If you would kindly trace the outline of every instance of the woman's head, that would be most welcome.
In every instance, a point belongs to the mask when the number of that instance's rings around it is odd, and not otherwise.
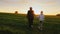
[[[30,10],[32,10],[32,7],[30,7]]]

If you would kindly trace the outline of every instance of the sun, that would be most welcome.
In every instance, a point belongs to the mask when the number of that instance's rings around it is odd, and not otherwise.
[[[41,8],[37,7],[32,7],[34,11],[34,13],[37,14],[35,15],[40,14]]]

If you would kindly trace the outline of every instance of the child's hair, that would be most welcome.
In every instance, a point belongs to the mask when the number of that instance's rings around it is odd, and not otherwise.
[[[40,12],[43,13],[43,11]]]

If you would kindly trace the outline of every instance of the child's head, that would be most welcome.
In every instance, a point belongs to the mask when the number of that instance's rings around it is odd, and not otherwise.
[[[41,14],[43,14],[43,11],[41,11]]]

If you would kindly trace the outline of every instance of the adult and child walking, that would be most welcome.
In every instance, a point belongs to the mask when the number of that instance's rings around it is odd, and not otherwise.
[[[27,13],[27,17],[29,25],[28,24],[29,28],[33,28],[33,24],[34,16],[34,11],[32,7],[30,7]],[[43,30],[43,29],[44,17],[43,11],[41,11],[39,16],[38,17],[38,18],[40,22],[38,28],[38,29]]]

